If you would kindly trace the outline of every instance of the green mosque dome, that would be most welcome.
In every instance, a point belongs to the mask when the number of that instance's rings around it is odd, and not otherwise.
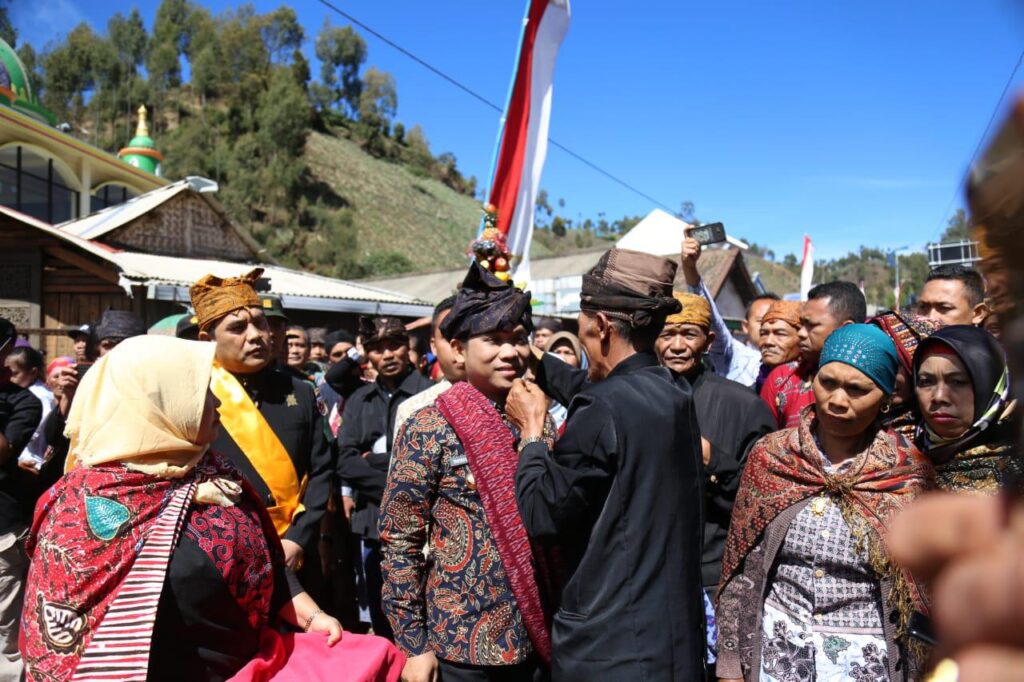
[[[4,41],[0,39],[0,104],[8,106],[26,115],[51,126],[56,125],[56,117],[40,104],[31,84],[23,64],[14,50]]]
[[[157,150],[155,142],[149,135],[146,106],[142,105],[138,110],[139,119],[135,137],[131,140],[127,146],[118,152],[118,157],[131,165],[156,175],[160,175],[160,163],[164,158],[161,152]]]

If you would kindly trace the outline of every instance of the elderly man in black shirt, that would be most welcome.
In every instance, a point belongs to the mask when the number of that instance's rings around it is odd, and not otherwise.
[[[351,515],[352,532],[362,539],[362,573],[359,577],[362,594],[375,634],[391,638],[392,632],[381,605],[381,560],[378,521],[379,508],[390,462],[396,412],[399,405],[410,397],[433,386],[432,381],[413,369],[409,357],[409,336],[401,321],[392,317],[362,317],[359,331],[367,357],[377,373],[376,380],[361,387],[347,399],[338,436],[337,478],[354,491],[356,505]]]
[[[758,439],[776,428],[771,413],[759,396],[743,385],[707,371],[703,359],[714,340],[714,333],[711,329],[711,311],[707,300],[697,295],[677,292],[673,295],[682,305],[681,312],[670,316],[654,345],[661,364],[687,380],[692,387],[701,440],[705,477],[705,518],[703,564],[703,584],[710,598],[714,599],[721,573],[721,564],[731,513],[741,474],[748,452]]]
[[[583,279],[579,335],[588,355],[590,383],[555,357],[545,355],[537,369],[537,385],[518,381],[506,405],[507,414],[522,432],[516,486],[520,513],[532,539],[559,544],[568,577],[552,627],[552,676],[554,680],[698,680],[704,676],[704,612],[701,586],[702,482],[700,439],[691,395],[656,358],[653,345],[667,315],[681,309],[671,294],[677,264],[664,258],[612,248]],[[541,436],[548,405],[541,389],[569,408],[565,431],[551,453]]]
[[[17,337],[16,327],[8,319],[0,318],[0,679],[20,679],[23,666],[18,649],[18,627],[28,560],[24,550],[24,541],[30,522],[35,497],[29,493],[33,488],[23,480],[32,475],[19,468],[17,461],[19,453],[28,443],[42,418],[42,404],[30,391],[13,383],[4,362],[14,347]]]

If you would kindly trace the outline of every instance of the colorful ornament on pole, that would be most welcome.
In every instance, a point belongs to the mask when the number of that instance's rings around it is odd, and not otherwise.
[[[509,281],[511,277],[510,271],[513,258],[507,244],[506,236],[496,228],[497,210],[492,204],[486,204],[484,208],[484,228],[476,239],[471,243],[469,254],[479,263],[481,267],[491,272],[499,279],[503,281]]]

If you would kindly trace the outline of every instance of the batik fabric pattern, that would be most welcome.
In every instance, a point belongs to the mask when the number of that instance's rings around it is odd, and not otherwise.
[[[942,490],[961,492],[975,492],[993,495],[999,491],[1009,476],[1019,476],[1024,474],[1024,463],[1016,446],[1008,442],[998,442],[976,446],[958,453],[946,462],[935,464],[937,487]]]
[[[443,660],[479,666],[505,666],[525,661],[534,651],[490,529],[465,452],[453,428],[435,405],[421,409],[407,422],[393,450],[392,467],[381,505],[380,534],[382,543],[383,601],[398,647],[409,657],[432,651]],[[429,562],[424,553],[424,546],[429,544]]]
[[[195,477],[204,480],[233,480],[244,488],[246,500],[232,507],[192,504],[181,532],[195,540],[217,566],[254,627],[267,624],[273,590],[272,555],[265,534],[273,528],[251,490],[228,460],[210,453],[184,479],[162,479],[115,464],[74,468],[39,500],[27,548],[32,560],[22,618],[21,644],[29,680],[70,679],[82,653],[107,612],[156,519],[175,490]]]
[[[544,664],[551,666],[551,620],[560,592],[560,586],[554,583],[547,553],[541,545],[532,542],[522,522],[515,493],[515,479],[519,458],[516,448],[517,434],[504,418],[503,412],[477,389],[467,382],[459,382],[437,400],[438,409],[455,430],[469,463],[482,504],[486,523],[495,542],[513,595],[535,652]],[[549,440],[547,444],[550,449],[554,442]]]
[[[795,361],[777,367],[769,374],[762,387],[760,395],[768,406],[780,429],[793,428],[799,425],[801,411],[815,403],[812,385],[814,376],[813,369]]]
[[[930,464],[910,442],[893,432],[879,430],[865,452],[837,471],[824,464],[814,434],[816,415],[813,407],[804,409],[799,427],[772,433],[760,440],[750,452],[737,496],[724,555],[721,591],[737,573],[746,555],[757,545],[769,523],[784,510],[807,498],[824,495],[839,507],[850,530],[869,557],[875,575],[892,579],[903,627],[911,610],[928,611],[919,586],[909,572],[890,564],[882,540],[886,524],[897,513],[933,484],[934,473]]]
[[[855,680],[859,682],[885,682],[889,673],[887,645],[882,623],[881,590],[865,552],[860,550],[838,506],[826,496],[820,496],[804,507],[791,523],[775,562],[774,576],[768,589],[762,621],[761,679],[767,682],[814,682],[818,680]]]

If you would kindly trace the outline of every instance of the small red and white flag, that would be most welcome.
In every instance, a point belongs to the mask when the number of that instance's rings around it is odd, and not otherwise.
[[[508,247],[515,258],[514,280],[518,282],[529,281],[529,252],[534,224],[535,204],[547,151],[551,112],[554,70],[559,48],[568,29],[570,14],[569,0],[530,0],[513,86],[505,114],[488,201],[497,209],[497,229],[506,235]]]
[[[804,235],[803,255],[801,267],[800,297],[802,301],[806,301],[813,282],[814,268],[814,259],[813,261],[814,250],[813,243],[808,235]]]

